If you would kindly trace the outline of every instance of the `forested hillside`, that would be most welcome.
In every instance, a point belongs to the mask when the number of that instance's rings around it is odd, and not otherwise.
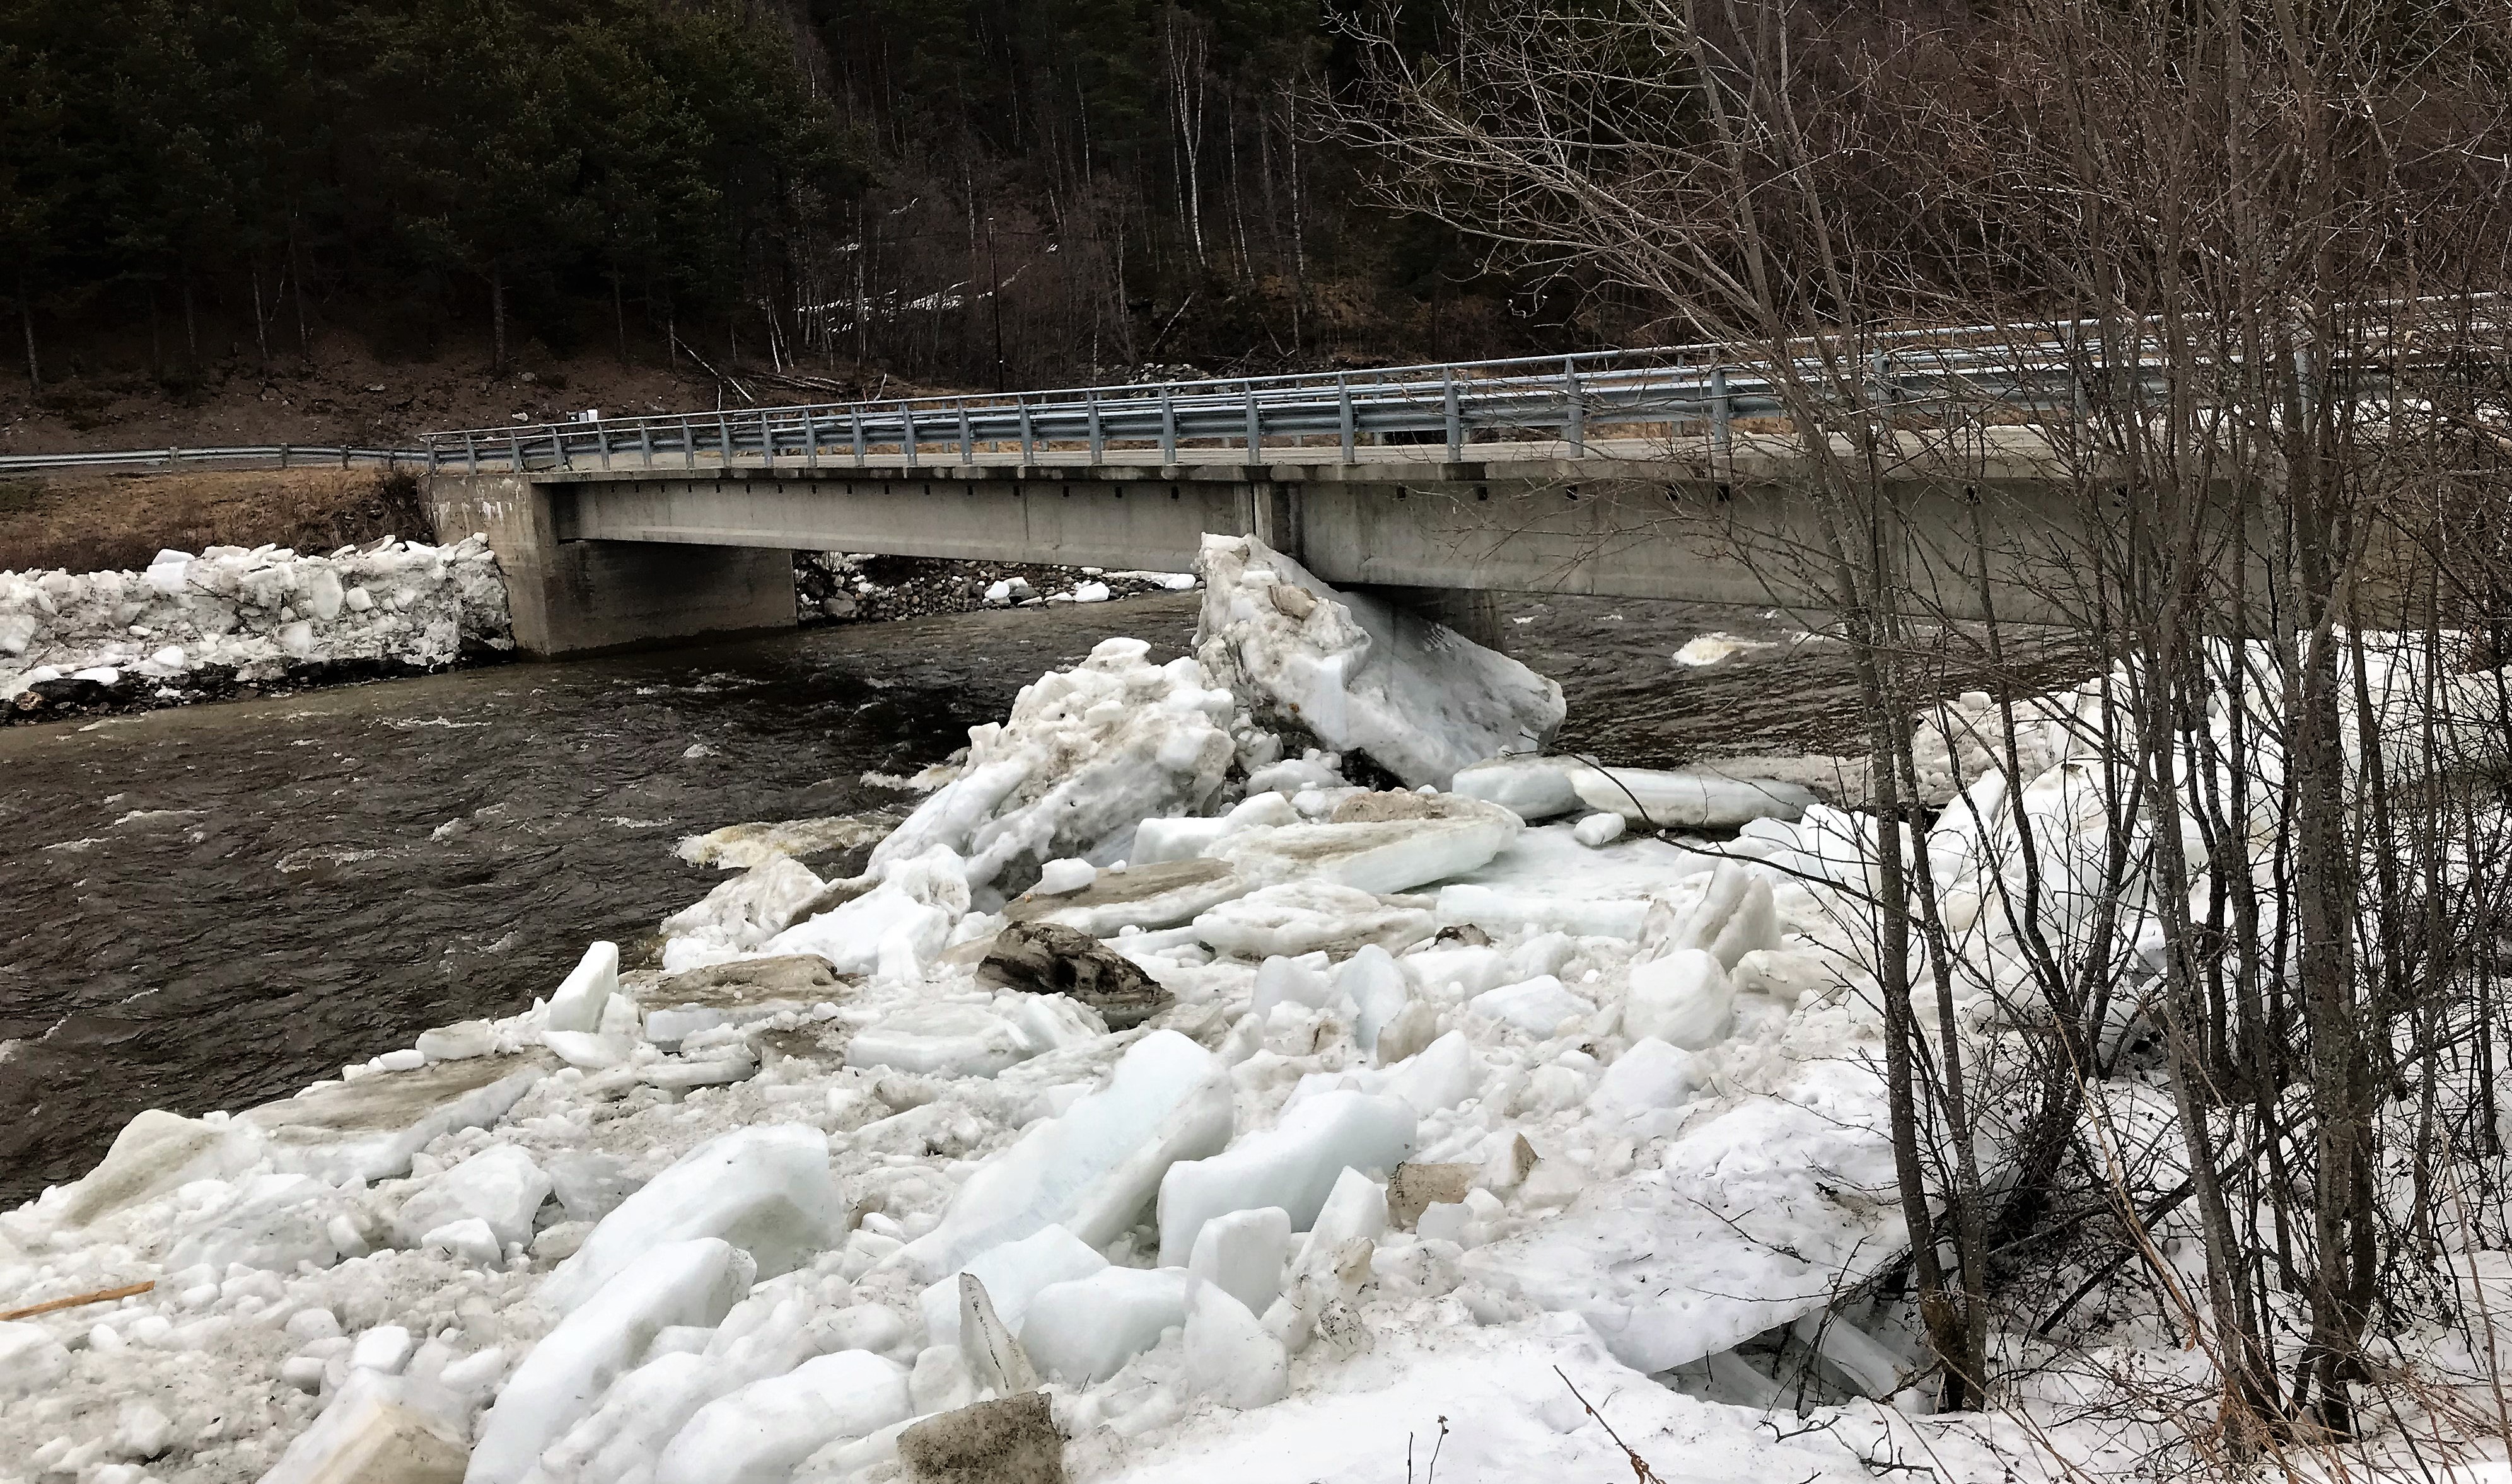
[[[1340,64],[1333,27],[1315,0],[20,0],[0,11],[0,292],[35,389],[96,372],[145,373],[179,398],[213,362],[279,367],[344,333],[385,361],[424,362],[475,345],[498,369],[525,351],[765,372],[741,384],[760,397],[868,384],[1037,385],[1180,362],[1227,371],[1546,348],[1595,335],[1572,298],[1476,276],[1473,254],[1437,227],[1367,205],[1362,162],[1317,138],[1312,120]]]

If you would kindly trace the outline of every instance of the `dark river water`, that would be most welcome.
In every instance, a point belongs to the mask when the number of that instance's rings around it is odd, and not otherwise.
[[[722,879],[672,854],[677,839],[728,824],[907,807],[915,798],[863,780],[864,773],[907,774],[963,745],[967,726],[1002,716],[1020,685],[1119,633],[1153,642],[1158,660],[1181,653],[1194,627],[1194,595],[797,632],[745,642],[566,663],[523,664],[300,695],[0,731],[0,1206],[88,1170],[130,1115],[151,1106],[191,1113],[265,1101],[462,1017],[509,1013],[555,986],[591,939],[636,940]],[[1761,611],[1600,600],[1509,600],[1512,652],[1563,683],[1571,709],[1563,745],[1637,765],[1724,754],[1854,747],[1857,727],[1843,648]],[[1760,644],[1706,668],[1676,663],[1674,650],[1712,630]]]

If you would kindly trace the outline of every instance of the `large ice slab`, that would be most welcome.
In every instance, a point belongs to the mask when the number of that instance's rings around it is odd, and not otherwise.
[[[748,1288],[755,1269],[747,1256],[720,1238],[705,1238],[649,1245],[597,1285],[600,1302],[579,1306],[527,1354],[481,1422],[465,1484],[519,1484],[547,1447],[589,1412],[611,1383],[635,1365],[658,1332],[670,1326],[715,1326]]]
[[[1467,1253],[1463,1271],[1493,1294],[1585,1318],[1623,1363],[1651,1374],[1731,1348],[1750,1337],[1829,1306],[1835,1294],[1900,1257],[1906,1239],[1899,1208],[1881,1081],[1873,1071],[1851,1063],[1808,1063],[1782,1096],[1752,1097],[1663,1147],[1662,1167],[1587,1189],[1562,1215],[1522,1233]]]
[[[261,1136],[275,1167],[336,1183],[347,1179],[373,1181],[407,1174],[413,1154],[435,1139],[459,1129],[492,1124],[555,1065],[545,1052],[438,1062],[409,1071],[366,1075],[352,1081],[320,1085],[293,1097],[248,1110],[237,1117]]]
[[[1394,952],[1433,936],[1437,925],[1431,912],[1413,906],[1392,905],[1365,891],[1321,881],[1296,881],[1266,888],[1200,914],[1191,925],[1196,938],[1222,953],[1258,959],[1274,957],[1295,957],[1315,952],[1346,956],[1371,944]]]
[[[1041,1289],[1031,1298],[1018,1331],[1023,1347],[1043,1376],[1079,1386],[1109,1379],[1137,1354],[1158,1344],[1164,1330],[1185,1324],[1190,1287],[1197,1280],[1184,1270],[1106,1268],[1091,1276],[1060,1282]]]
[[[529,1241],[535,1212],[553,1191],[553,1181],[522,1148],[500,1143],[477,1153],[435,1178],[404,1202],[394,1221],[396,1236],[402,1246],[417,1246],[430,1230],[470,1218],[484,1222],[499,1245]]]
[[[1553,1035],[1565,1021],[1592,1016],[1598,1008],[1593,1001],[1568,991],[1557,977],[1548,974],[1486,992],[1466,1002],[1468,1012],[1496,1019],[1539,1037]]]
[[[1618,813],[1635,825],[1651,828],[1731,828],[1760,818],[1795,819],[1820,800],[1804,785],[1782,780],[1735,776],[1712,764],[1674,770],[1579,767],[1570,774],[1573,786],[1590,808]]]
[[[541,1287],[541,1298],[563,1313],[574,1310],[650,1250],[699,1237],[722,1238],[748,1253],[764,1275],[787,1271],[832,1240],[845,1209],[829,1168],[826,1135],[808,1125],[787,1124],[738,1128],[693,1150],[613,1209]]]
[[[1091,884],[1079,891],[1052,896],[1024,895],[1005,905],[1004,916],[1009,921],[1038,921],[1068,927],[1098,937],[1112,936],[1127,925],[1150,929],[1178,925],[1213,907],[1246,893],[1259,883],[1240,879],[1225,862],[1209,859],[1163,859],[1097,872]],[[1194,824],[1205,821],[1144,821],[1146,828],[1154,824]]]
[[[988,1003],[947,1002],[909,1005],[855,1033],[844,1058],[849,1067],[890,1069],[951,1076],[988,1076],[1041,1053],[1106,1035],[1106,1028],[1088,1007],[1063,996],[1005,993]]]
[[[1231,1212],[1273,1206],[1286,1211],[1293,1230],[1308,1230],[1346,1168],[1390,1172],[1412,1152],[1417,1116],[1412,1107],[1398,1098],[1353,1091],[1323,1093],[1293,1106],[1275,1128],[1246,1136],[1217,1156],[1179,1163],[1168,1172],[1159,1189],[1160,1264],[1165,1268],[1187,1265],[1205,1223]]]
[[[921,856],[891,863],[889,878],[871,890],[830,910],[799,921],[761,944],[760,953],[770,956],[812,954],[825,958],[837,973],[902,977],[918,973],[944,950],[953,924],[970,906],[967,868],[948,846],[936,845]]]
[[[824,957],[808,954],[748,958],[675,974],[637,995],[648,1039],[669,1047],[699,1032],[803,1010],[819,1003],[844,997],[849,987]]]
[[[60,1213],[64,1223],[77,1226],[170,1191],[191,1180],[225,1177],[251,1165],[260,1152],[260,1140],[254,1127],[231,1120],[212,1122],[152,1109],[139,1112],[117,1135],[103,1161],[72,1187]]]
[[[1076,1102],[1063,1115],[1035,1123],[1016,1143],[989,1156],[954,1196],[939,1225],[897,1254],[928,1283],[993,1247],[1057,1224],[1093,1248],[1114,1240],[1151,1206],[1173,1163],[1217,1152],[1229,1143],[1235,1122],[1233,1087],[1226,1068],[1209,1052],[1175,1031],[1156,1031],[1129,1048],[1105,1085]]]
[[[826,883],[808,868],[785,855],[774,855],[711,890],[702,900],[665,918],[660,927],[667,940],[663,959],[666,969],[699,966],[702,959],[754,950],[784,928],[824,891]]]
[[[1363,594],[1339,593],[1255,537],[1206,535],[1196,566],[1205,585],[1196,651],[1208,675],[1237,695],[1261,724],[1298,728],[1340,751],[1363,753],[1408,784],[1447,787],[1459,767],[1507,752],[1539,751],[1560,725],[1565,711],[1559,686],[1516,661],[1473,644],[1450,630]]]
[[[355,1373],[313,1425],[297,1436],[275,1465],[261,1477],[261,1484],[348,1484],[352,1481],[390,1480],[392,1484],[454,1484],[464,1478],[466,1446],[457,1424],[405,1403],[400,1378],[367,1371]]]
[[[1107,1258],[1060,1226],[1050,1226],[1024,1238],[994,1247],[928,1285],[919,1296],[919,1305],[930,1344],[947,1344],[957,1339],[962,1299],[959,1273],[972,1274],[982,1283],[1000,1320],[1007,1332],[1018,1335],[1034,1296],[1049,1286],[1086,1277],[1108,1268]]]
[[[1452,785],[1454,792],[1504,806],[1529,823],[1549,819],[1588,807],[1571,779],[1572,771],[1582,765],[1574,760],[1534,757],[1500,757],[1486,760],[1458,770]]]
[[[542,1022],[546,1030],[587,1034],[599,1030],[604,1009],[618,987],[619,955],[615,944],[597,940],[551,996]]]
[[[1345,801],[1335,821],[1263,828],[1236,833],[1209,847],[1212,856],[1227,863],[1242,879],[1267,885],[1295,880],[1315,880],[1375,893],[1397,893],[1474,871],[1492,860],[1523,828],[1517,816],[1501,806],[1457,796],[1363,795]],[[1361,812],[1350,805],[1391,800],[1395,806]]]
[[[1435,1450],[1440,1480],[1497,1481],[1630,1479],[1634,1453],[1668,1481],[1809,1481],[1841,1484],[1870,1476],[1870,1460],[1925,1458],[1942,1480],[1995,1480],[2013,1470],[1987,1447],[1950,1429],[1919,1433],[1887,1411],[1850,1420],[1850,1426],[1776,1426],[1756,1410],[1698,1400],[1621,1363],[1575,1320],[1506,1325],[1430,1325],[1381,1331],[1366,1358],[1309,1373],[1285,1398],[1251,1411],[1197,1410],[1190,1425],[1144,1437],[1104,1479],[1110,1484],[1227,1481],[1231,1484],[1387,1484],[1402,1480],[1409,1448],[1419,1480]],[[1596,1406],[1606,1425],[1590,1418],[1585,1405]],[[1860,1443],[1842,1441],[1853,1426]]]
[[[701,1408],[666,1448],[654,1470],[654,1484],[783,1484],[800,1463],[833,1441],[860,1437],[913,1415],[906,1368],[876,1354],[858,1349],[815,1357],[784,1375],[755,1382]]]

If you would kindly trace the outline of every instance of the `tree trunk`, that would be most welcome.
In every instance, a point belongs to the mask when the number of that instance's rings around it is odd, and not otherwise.
[[[311,361],[310,333],[303,295],[303,278],[298,242],[296,219],[292,213],[289,229],[288,250],[288,267],[293,288],[295,316],[299,338],[300,356]]]
[[[260,293],[261,269],[257,256],[251,270],[252,310],[255,332],[257,352],[263,373],[267,376],[271,365],[267,332],[268,319]]]
[[[38,395],[43,391],[32,316],[31,300],[24,277],[21,272],[18,285],[18,297],[22,327],[25,363],[31,394]]]
[[[492,259],[490,270],[490,280],[491,293],[492,337],[492,369],[501,372],[507,366],[506,310],[502,267],[501,263]]]

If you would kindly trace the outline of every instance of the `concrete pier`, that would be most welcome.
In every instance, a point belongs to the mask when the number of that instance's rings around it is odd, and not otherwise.
[[[528,476],[483,475],[429,481],[430,503],[439,538],[448,541],[472,532],[486,533],[506,578],[515,644],[525,653],[546,656],[631,647],[658,642],[794,626],[797,617],[791,547],[698,545],[675,542],[563,539],[556,531],[552,487]]]

